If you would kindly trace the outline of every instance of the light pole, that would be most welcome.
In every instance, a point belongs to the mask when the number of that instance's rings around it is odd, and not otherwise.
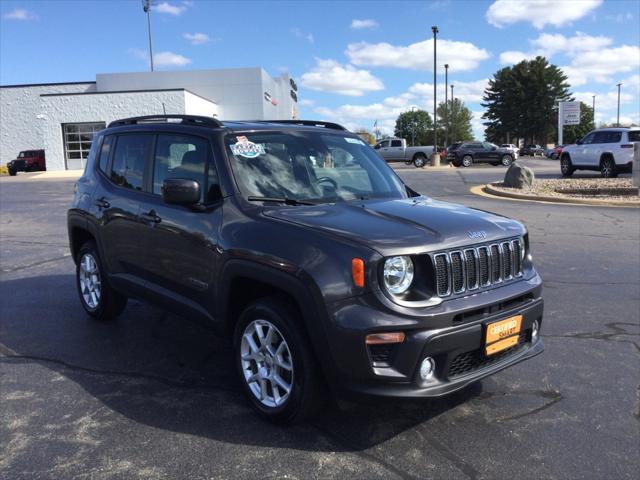
[[[454,129],[453,125],[454,121],[453,115],[455,106],[454,105],[454,85],[452,84],[450,85],[451,91],[451,108],[450,112],[451,112],[449,121],[452,126],[451,130],[452,137],[451,141],[453,142],[451,143],[455,142],[454,135]]]
[[[412,121],[412,146],[415,146],[415,134],[416,124],[416,120],[415,116],[413,116]],[[416,108],[416,106],[412,106],[411,108],[411,112],[414,112]]]
[[[617,102],[617,119],[616,126],[619,127],[620,127],[620,119],[619,121],[620,115],[620,92],[622,83],[618,83],[617,85],[618,89]]]
[[[444,64],[445,70],[445,122],[445,140],[444,145],[446,149],[448,142],[449,121],[448,106],[448,72],[449,64]]]
[[[151,24],[150,19],[151,4],[151,0],[143,0],[143,11],[147,14],[148,24],[148,38],[149,44],[150,60],[150,64],[151,72],[155,71],[154,70],[153,58],[152,47]]]
[[[594,129],[596,125],[595,118],[595,101],[596,95],[593,95],[592,98],[592,109],[593,123]]]
[[[436,106],[436,86],[437,78],[436,80],[437,62],[437,34],[439,31],[437,26],[432,26],[433,37],[434,41],[434,48],[433,53],[434,57],[433,66],[433,80],[434,84],[433,86],[434,90],[433,97],[433,108],[434,116],[433,120],[434,132],[434,158],[437,151],[437,129]]]

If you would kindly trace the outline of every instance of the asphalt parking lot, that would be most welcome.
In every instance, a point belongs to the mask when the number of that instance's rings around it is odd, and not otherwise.
[[[434,171],[400,167],[398,172],[413,189],[437,198],[489,210],[524,221],[530,232],[534,260],[545,282],[544,353],[444,399],[420,401],[387,401],[331,406],[313,421],[285,429],[258,420],[246,402],[233,375],[230,345],[182,318],[138,302],[130,302],[123,315],[114,323],[95,323],[82,312],[75,289],[74,266],[68,254],[65,217],[73,186],[73,180],[31,180],[24,176],[0,178],[0,478],[88,478],[92,479],[141,478],[402,478],[472,479],[517,478],[637,478],[640,462],[640,209],[562,205],[493,199],[470,194],[469,187],[502,178],[505,168],[488,166]],[[557,161],[522,159],[541,177],[558,175]]]

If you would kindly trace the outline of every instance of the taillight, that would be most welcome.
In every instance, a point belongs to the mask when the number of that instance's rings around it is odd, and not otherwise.
[[[634,144],[621,144],[620,147],[623,148],[633,148],[634,146]]]

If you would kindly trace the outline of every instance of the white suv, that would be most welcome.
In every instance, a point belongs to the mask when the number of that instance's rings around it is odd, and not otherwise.
[[[517,160],[519,156],[519,148],[515,146],[517,145],[511,144],[501,144],[500,148],[505,148],[509,150],[513,153],[514,159],[515,160]]]
[[[627,173],[631,172],[633,160],[633,142],[640,142],[640,127],[630,128],[608,128],[593,130],[575,144],[564,147],[561,156],[560,166],[562,175],[566,177],[571,176],[575,170],[599,170],[604,178],[616,177],[618,173]]]

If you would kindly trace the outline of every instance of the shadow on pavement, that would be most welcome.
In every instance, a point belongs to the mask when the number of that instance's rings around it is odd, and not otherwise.
[[[73,275],[52,275],[1,281],[0,296],[3,300],[0,348],[0,363],[37,363],[80,385],[89,395],[127,418],[156,428],[211,438],[225,442],[316,451],[356,451],[368,449],[479,395],[483,387],[478,383],[444,399],[422,400],[370,400],[362,403],[330,404],[320,416],[300,425],[286,428],[275,426],[262,420],[255,415],[236,380],[231,345],[199,325],[136,301],[130,301],[125,311],[117,320],[107,323],[96,322],[84,314],[79,303]],[[89,400],[77,398],[78,410]]]

